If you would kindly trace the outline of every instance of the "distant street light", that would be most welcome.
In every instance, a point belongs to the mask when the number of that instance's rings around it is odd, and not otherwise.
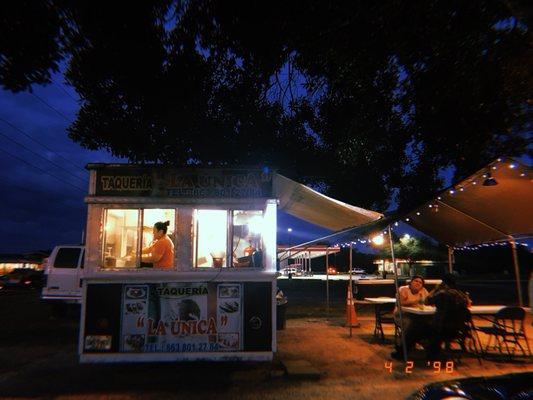
[[[292,228],[289,227],[287,230],[288,234],[288,246],[291,247],[291,236]]]
[[[384,239],[383,235],[380,234],[375,236],[371,239],[374,244],[378,246],[382,245],[384,243]]]

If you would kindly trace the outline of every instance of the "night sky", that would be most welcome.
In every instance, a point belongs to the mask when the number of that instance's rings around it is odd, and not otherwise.
[[[66,128],[74,120],[78,107],[78,97],[72,88],[64,84],[62,74],[57,74],[50,85],[33,87],[34,92],[14,94],[8,91],[0,91],[0,167],[1,203],[0,212],[1,230],[0,253],[19,253],[50,249],[59,244],[80,244],[86,220],[86,206],[83,200],[88,188],[88,173],[84,168],[87,163],[98,162],[127,162],[127,160],[118,158],[106,151],[89,151],[68,139]],[[278,242],[296,244],[327,235],[329,231],[280,212],[278,216]],[[287,227],[294,229],[289,237]]]

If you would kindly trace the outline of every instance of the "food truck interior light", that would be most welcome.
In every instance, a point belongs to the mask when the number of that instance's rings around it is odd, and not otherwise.
[[[258,215],[252,217],[249,222],[249,228],[251,232],[255,234],[259,234],[262,233],[263,229],[263,217],[262,217]]]
[[[210,258],[224,258],[226,253],[227,211],[225,210],[198,210],[197,214],[198,222],[198,266],[211,266]]]

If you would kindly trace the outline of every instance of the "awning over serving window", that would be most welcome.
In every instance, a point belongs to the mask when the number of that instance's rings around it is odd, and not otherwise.
[[[357,226],[382,218],[382,214],[351,205],[326,196],[304,185],[278,174],[274,178],[274,191],[275,195],[279,200],[279,209],[297,217],[312,223],[335,231]]]

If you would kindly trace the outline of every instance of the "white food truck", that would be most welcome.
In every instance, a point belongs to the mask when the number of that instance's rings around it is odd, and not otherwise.
[[[113,164],[89,164],[90,186],[86,200],[88,211],[79,348],[80,362],[148,362],[194,360],[271,360],[276,347],[276,217],[277,201],[273,193],[273,173],[267,170],[255,169],[176,168],[166,166]],[[175,246],[171,265],[161,268],[143,253],[153,244],[153,228],[155,223],[168,221],[167,235]]]

